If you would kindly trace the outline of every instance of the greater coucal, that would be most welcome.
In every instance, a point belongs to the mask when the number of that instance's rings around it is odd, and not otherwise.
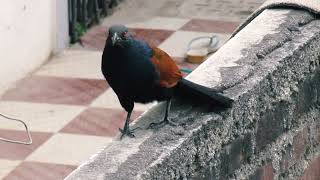
[[[134,138],[133,130],[130,129],[129,125],[130,117],[134,107],[134,102],[147,103],[154,101],[167,101],[164,120],[159,123],[152,123],[149,127],[153,128],[168,123],[175,124],[168,119],[168,114],[170,110],[171,100],[174,94],[185,94],[191,98],[196,98],[202,100],[207,103],[211,103],[224,106],[225,107],[230,107],[233,101],[233,100],[224,96],[217,90],[196,84],[183,78],[179,69],[170,56],[159,48],[150,46],[146,42],[136,39],[128,32],[128,28],[122,25],[115,25],[109,28],[108,37],[103,52],[101,69],[103,74],[107,81],[118,97],[121,105],[127,112],[127,116],[124,127],[123,129],[119,129],[122,134],[121,139],[124,134]]]

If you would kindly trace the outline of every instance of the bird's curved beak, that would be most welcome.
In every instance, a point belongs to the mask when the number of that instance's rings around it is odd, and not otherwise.
[[[119,37],[117,33],[114,33],[112,37],[112,44],[113,46],[122,39]]]

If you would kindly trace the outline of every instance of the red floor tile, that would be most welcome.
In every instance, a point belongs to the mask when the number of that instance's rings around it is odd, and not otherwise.
[[[103,50],[105,45],[105,42],[107,38],[108,27],[102,26],[96,26],[92,28],[87,32],[87,33],[80,38],[81,39],[81,43],[83,46],[87,48],[99,50]],[[129,31],[137,38],[145,41],[154,46],[157,46],[170,36],[173,32],[174,31],[164,30],[148,29],[144,29],[130,28]]]
[[[75,169],[76,169],[76,166],[64,165],[53,164],[34,162],[22,162],[19,166],[7,175],[4,179],[5,180],[59,180],[63,179]]]
[[[99,26],[92,27],[91,29],[80,38],[81,44],[85,47],[90,49],[103,50],[105,45],[105,42],[107,38],[108,27],[103,26],[99,25]]]
[[[191,20],[181,28],[182,30],[193,31],[205,32],[214,33],[224,33],[228,34],[233,32],[240,23],[236,22],[220,21],[209,20],[199,19],[193,19]]]
[[[145,29],[131,28],[130,30],[137,39],[143,40],[150,44],[150,45],[154,46],[158,46],[171,35],[174,31],[164,30],[149,29]]]
[[[31,132],[31,135],[33,139],[33,144],[31,145],[22,145],[5,142],[0,141],[0,159],[17,160],[22,160],[24,159],[36,149],[43,144],[46,140],[50,138],[52,134],[51,133],[35,132]],[[29,140],[28,139],[26,132],[23,131],[7,130],[0,129],[0,137],[18,140],[25,141]]]
[[[89,108],[83,112],[61,130],[61,132],[70,133],[83,134],[101,136],[109,136],[111,137],[116,135],[119,131],[118,129],[123,127],[127,113],[123,110],[119,109],[114,109],[94,108]],[[142,112],[138,111],[134,111],[132,115],[131,120],[136,119]]]
[[[88,105],[93,100],[106,90],[108,86],[105,80],[95,80],[72,78],[68,78],[36,76],[34,76],[21,80],[16,86],[16,88],[10,90],[5,93],[2,98],[3,100],[22,101],[34,102],[43,103],[62,104],[79,105]]]

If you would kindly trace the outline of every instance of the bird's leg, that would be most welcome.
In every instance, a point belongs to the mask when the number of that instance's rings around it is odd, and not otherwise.
[[[163,122],[167,123],[173,126],[177,126],[177,124],[170,120],[169,116],[168,118],[170,112],[171,106],[171,99],[169,99],[166,104],[166,108],[165,115]]]
[[[171,105],[171,99],[169,99],[166,104],[166,108],[164,120],[158,123],[151,123],[148,128],[149,129],[157,129],[162,127],[166,125],[167,124],[171,125],[172,126],[177,126],[177,124],[171,121],[168,117],[170,111]]]
[[[122,139],[124,135],[126,135],[132,138],[136,137],[135,136],[133,133],[135,129],[132,129],[131,131],[129,124],[130,119],[131,115],[131,112],[128,112],[124,127],[125,128],[121,129],[119,127],[119,130],[122,134],[120,138],[120,140]]]

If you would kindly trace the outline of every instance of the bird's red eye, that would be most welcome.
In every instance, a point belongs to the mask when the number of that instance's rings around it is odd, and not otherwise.
[[[123,32],[122,35],[122,37],[127,37],[127,32]]]

